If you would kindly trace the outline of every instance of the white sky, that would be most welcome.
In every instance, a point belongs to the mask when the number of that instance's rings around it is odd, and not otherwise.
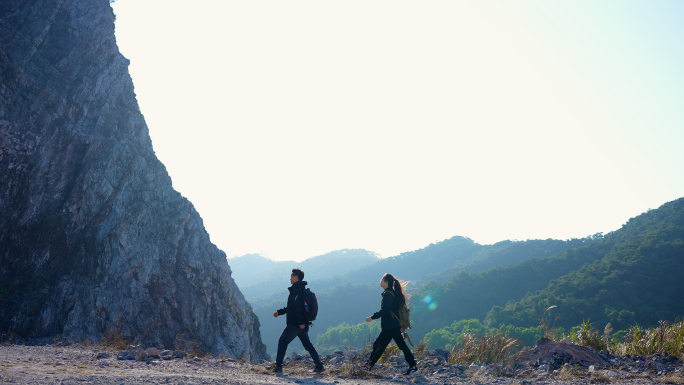
[[[342,248],[364,248],[388,257],[460,234],[484,245],[507,239],[567,239],[616,230],[632,217],[684,195],[684,108],[684,22],[684,2],[678,1],[372,1],[235,1],[119,0],[114,3],[117,42],[123,54],[131,60],[130,71],[158,158],[165,164],[175,187],[195,205],[214,243],[231,257],[257,251],[275,260],[300,260]]]

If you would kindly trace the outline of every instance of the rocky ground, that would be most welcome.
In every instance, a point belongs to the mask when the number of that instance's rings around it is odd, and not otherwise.
[[[416,352],[420,369],[416,375],[404,376],[405,362],[402,356],[392,356],[377,365],[370,373],[360,369],[364,352],[339,352],[325,357],[326,371],[320,375],[312,373],[313,364],[309,357],[294,354],[286,360],[284,375],[273,375],[268,370],[269,362],[257,364],[237,361],[226,357],[191,357],[181,351],[164,351],[137,348],[121,351],[76,345],[65,346],[51,345],[44,346],[0,345],[0,383],[33,384],[237,384],[385,384],[389,383],[458,384],[584,384],[606,383],[617,384],[684,383],[683,363],[674,357],[656,355],[645,357],[617,357],[585,347],[551,341],[516,357],[515,363],[505,366],[453,365],[446,361],[446,350]]]

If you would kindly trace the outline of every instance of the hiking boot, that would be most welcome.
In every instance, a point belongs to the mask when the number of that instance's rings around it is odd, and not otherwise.
[[[320,362],[316,364],[313,370],[316,373],[320,373],[324,371],[325,369],[322,363]]]
[[[282,365],[275,364],[271,367],[271,371],[272,373],[281,374],[283,373],[283,370]]]
[[[365,363],[362,367],[363,370],[370,371],[373,369],[373,365],[369,364],[370,363]]]
[[[411,368],[410,366],[404,374],[405,375],[410,375],[414,372],[416,372],[418,371],[417,366],[412,366]]]

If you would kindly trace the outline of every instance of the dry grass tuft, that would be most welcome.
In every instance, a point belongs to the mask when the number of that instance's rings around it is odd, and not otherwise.
[[[0,345],[10,345],[15,336],[14,332],[9,331],[7,332],[0,333]]]
[[[590,380],[594,382],[605,383],[612,381],[612,378],[608,377],[605,373],[601,372],[592,372],[590,376]]]
[[[578,331],[574,334],[570,336],[570,340],[574,343],[584,346],[592,347],[593,349],[598,351],[611,349],[610,334],[613,330],[609,322],[604,329],[603,335],[601,336],[598,331],[593,327],[589,321],[583,321]]]
[[[416,360],[423,360],[427,358],[428,356],[429,351],[427,347],[427,344],[423,341],[421,341],[416,347],[413,352],[414,355]]]
[[[480,368],[477,370],[467,370],[465,373],[471,381],[471,382],[476,383],[491,383],[491,377],[485,368]]]
[[[461,347],[455,346],[452,350],[449,360],[452,364],[462,364],[479,363],[492,364],[505,363],[509,360],[514,349],[520,345],[519,340],[513,337],[508,337],[505,333],[498,332],[490,336],[476,336],[471,333],[464,333],[462,340]]]
[[[119,317],[115,323],[108,326],[107,329],[97,345],[103,348],[107,349],[123,350],[127,350],[131,344],[131,340],[126,338],[121,331],[122,327],[121,317]]]
[[[95,375],[94,374],[94,373],[83,369],[78,369],[72,372],[82,375],[89,376]]]
[[[295,361],[283,366],[283,371],[287,370],[289,374],[305,374],[309,372],[313,367],[313,363],[308,362],[304,361]]]
[[[673,384],[684,384],[684,378],[682,374],[676,373],[678,374],[672,374],[661,377],[655,378],[654,381],[658,383]]]
[[[258,365],[251,367],[251,370],[258,373],[263,374],[270,374],[271,372],[272,371],[268,368],[260,365]]]
[[[395,356],[397,356],[404,353],[398,348],[398,346],[394,343],[390,343],[387,347],[384,352],[379,361],[385,363],[389,361],[390,357]]]
[[[684,321],[674,322],[660,321],[657,328],[645,329],[638,325],[631,327],[628,332],[624,342],[619,342],[611,337],[612,328],[610,323],[605,326],[602,336],[588,321],[581,324],[579,330],[568,338],[574,343],[585,346],[589,346],[597,350],[607,350],[612,354],[620,356],[631,355],[649,356],[655,354],[670,355],[684,361]]]
[[[624,353],[632,355],[648,355],[657,354],[670,355],[676,357],[681,360],[684,359],[684,321],[674,323],[667,321],[660,321],[658,327],[653,329],[644,329],[638,325],[630,328],[624,346]]]
[[[185,340],[185,334],[178,333],[176,337],[175,349],[185,351],[189,357],[207,358],[211,358],[213,356],[207,352],[202,350],[198,342],[193,340]]]
[[[562,380],[569,381],[579,379],[586,378],[588,374],[586,370],[581,369],[579,366],[574,366],[564,365],[559,371],[556,377],[557,379]]]
[[[355,353],[352,351],[348,350],[344,353],[349,357],[347,361],[341,367],[341,375],[350,378],[372,378],[369,372],[363,369],[365,363],[363,359],[368,351],[367,345],[360,353]]]

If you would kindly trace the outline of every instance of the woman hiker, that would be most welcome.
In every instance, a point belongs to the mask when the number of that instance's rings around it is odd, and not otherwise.
[[[374,343],[372,351],[368,361],[365,365],[365,370],[371,370],[375,364],[380,358],[388,345],[392,339],[402,351],[409,366],[405,374],[408,375],[417,370],[415,358],[404,340],[402,336],[402,332],[397,314],[400,306],[408,306],[407,302],[410,297],[405,291],[401,283],[391,274],[387,273],[381,278],[380,285],[384,290],[382,294],[381,310],[366,318],[367,323],[379,318],[381,319],[381,331]]]

